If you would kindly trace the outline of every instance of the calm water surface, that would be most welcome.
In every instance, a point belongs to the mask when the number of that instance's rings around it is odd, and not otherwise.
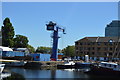
[[[75,78],[79,78],[87,80],[93,80],[95,77],[95,80],[99,80],[97,79],[103,80],[104,77],[105,80],[106,80],[106,77],[107,76],[99,76],[91,75],[83,73],[80,69],[67,69],[57,70],[59,69],[51,70],[45,70],[35,69],[31,69],[17,68],[4,68],[11,71],[9,72],[13,72],[18,73],[22,75],[26,78],[26,80],[28,79],[37,78],[37,79],[42,78],[73,78],[71,79]],[[112,77],[107,77],[107,78],[111,78]],[[100,79],[101,77],[102,79]]]

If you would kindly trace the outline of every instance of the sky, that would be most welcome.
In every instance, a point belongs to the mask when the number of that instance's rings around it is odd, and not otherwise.
[[[108,24],[113,20],[117,20],[118,18],[118,3],[116,2],[2,2],[2,21],[7,17],[9,17],[12,24],[15,30],[15,34],[19,34],[22,35],[27,36],[29,40],[29,44],[36,48],[39,46],[43,46],[50,47],[52,46],[51,42],[51,38],[50,36],[52,32],[46,30],[46,25],[49,21],[53,21],[57,23],[59,27],[65,27],[66,29],[66,33],[68,34],[63,35],[62,32],[59,33],[61,37],[59,40],[59,43],[58,48],[60,49],[64,48],[69,45],[74,45],[76,41],[82,38],[87,37],[91,37],[104,36],[105,32],[105,28],[107,24]],[[1,22],[0,24],[3,25]]]
[[[0,0],[3,2],[118,2],[120,0]]]

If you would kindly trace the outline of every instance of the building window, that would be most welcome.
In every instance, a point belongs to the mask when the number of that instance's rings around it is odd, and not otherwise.
[[[112,43],[113,41],[111,38],[108,42]]]
[[[92,52],[92,56],[93,55],[96,53]]]
[[[90,43],[86,43],[89,45],[90,45]]]
[[[100,45],[102,43],[98,42],[97,41],[97,45]]]
[[[99,53],[98,51],[98,55],[101,55],[100,51]]]
[[[108,53],[104,52],[104,55],[107,56],[107,54]]]
[[[87,55],[89,55],[89,52],[87,52]]]
[[[81,42],[80,45],[83,45]]]
[[[98,52],[101,48],[99,47],[97,48]]]
[[[92,51],[93,50],[96,48],[92,47]]]
[[[92,42],[92,46],[93,45],[96,43]]]
[[[80,47],[80,50],[83,50],[83,47]]]
[[[90,50],[90,47],[88,47],[88,50]]]
[[[76,50],[78,50],[78,47],[76,47]]]
[[[114,65],[114,68],[117,68],[117,65]]]
[[[107,51],[107,47],[104,47],[104,50]]]
[[[112,51],[112,47],[110,47],[109,50]]]
[[[109,53],[110,56],[112,56],[112,53]]]
[[[109,45],[112,45],[113,41],[111,38],[108,42],[109,42]]]
[[[78,45],[78,42],[74,43],[77,45]]]
[[[118,51],[118,48],[116,48],[116,51]]]
[[[107,45],[107,42],[104,42],[104,45]]]
[[[84,52],[79,52],[82,54]]]

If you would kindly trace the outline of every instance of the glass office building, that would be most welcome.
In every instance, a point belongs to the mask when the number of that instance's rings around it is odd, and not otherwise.
[[[105,29],[105,37],[120,37],[120,20],[116,20],[112,21],[110,24],[109,23]]]

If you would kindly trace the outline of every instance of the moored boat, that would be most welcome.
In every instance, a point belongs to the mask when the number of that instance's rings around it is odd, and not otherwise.
[[[4,68],[5,64],[0,64],[0,72],[1,74]]]
[[[24,65],[28,62],[24,61],[12,60],[1,60],[3,64],[4,63],[6,66],[11,67],[24,67]]]
[[[92,73],[102,75],[106,75],[119,76],[120,74],[120,64],[112,62],[101,62],[97,65],[94,65],[92,66],[90,71],[86,72],[88,73]]]
[[[76,68],[89,68],[92,64],[93,63],[87,62],[76,62],[75,65]]]
[[[72,61],[68,61],[63,64],[57,65],[57,68],[62,69],[75,68],[75,63]]]
[[[0,64],[0,80],[2,80],[4,78],[11,76],[11,73],[3,72],[3,70],[5,66],[5,64]]]

